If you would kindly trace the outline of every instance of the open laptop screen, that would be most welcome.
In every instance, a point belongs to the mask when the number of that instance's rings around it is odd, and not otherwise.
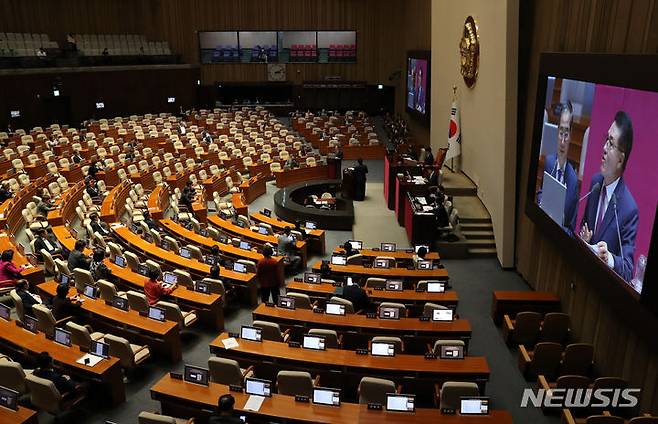
[[[260,342],[262,339],[261,329],[259,328],[248,326],[242,326],[241,329],[241,333],[240,337],[243,339],[247,340]]]
[[[323,336],[309,335],[305,335],[303,339],[303,347],[308,349],[319,350],[326,350],[325,339]]]

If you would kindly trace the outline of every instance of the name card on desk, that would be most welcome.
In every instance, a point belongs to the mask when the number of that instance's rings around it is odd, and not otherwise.
[[[377,314],[373,312],[367,312],[366,314],[366,318],[372,319],[376,319],[377,318]]]
[[[258,412],[260,409],[265,398],[261,396],[254,395],[250,395],[245,404],[243,408],[245,410],[249,411]]]
[[[424,315],[419,317],[419,321],[423,322],[426,321],[430,321],[430,317]]]
[[[299,342],[291,341],[289,343],[288,341],[288,346],[292,348],[300,348],[301,346]]]
[[[364,349],[360,348],[356,350],[356,354],[359,355],[368,355],[369,353],[368,349]]]
[[[233,337],[225,339],[223,339],[222,342],[226,350],[238,347],[239,345],[238,341]]]
[[[368,403],[367,408],[369,410],[383,410],[383,405],[378,403]]]
[[[309,403],[310,401],[309,397],[308,396],[296,395],[295,396],[295,400],[296,402]]]

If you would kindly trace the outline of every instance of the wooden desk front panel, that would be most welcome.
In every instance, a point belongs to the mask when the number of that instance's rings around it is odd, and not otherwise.
[[[392,257],[396,259],[396,261],[412,261],[413,259],[414,253],[398,250],[394,252],[387,252],[379,250],[369,249],[362,249],[358,251],[362,255],[366,257],[372,257],[383,256]],[[439,252],[428,252],[425,258],[427,260],[431,260],[436,261],[440,260]],[[341,247],[337,247],[333,250],[335,254],[344,254],[344,249]]]
[[[84,182],[80,181],[71,187],[56,200],[54,205],[56,208],[48,213],[47,218],[50,225],[53,226],[61,225],[72,220],[70,219],[76,214],[75,209],[78,205],[78,201],[82,199],[85,187]]]
[[[325,164],[312,167],[297,168],[295,169],[278,171],[273,173],[275,175],[277,187],[282,188],[292,184],[310,180],[323,179],[327,179],[329,174],[329,166]]]
[[[534,311],[542,313],[557,312],[561,310],[561,305],[559,297],[555,294],[550,292],[524,291],[494,291],[492,294],[492,300],[491,315],[496,325],[502,324],[503,315],[507,314],[514,318],[517,313],[525,311]]]
[[[309,249],[314,252],[324,255],[326,250],[325,243],[325,230],[308,230],[306,235],[310,245]],[[282,231],[287,227],[294,228],[294,224],[274,217],[268,217],[258,211],[250,214],[251,218],[256,221],[268,224],[272,226],[273,230],[278,231]]]
[[[391,268],[387,269],[379,268],[367,268],[360,265],[334,265],[330,264],[331,273],[339,275],[358,275],[367,277],[394,278],[400,278],[410,280],[439,280],[443,281],[448,280],[448,273],[445,268],[426,270],[420,270],[416,269],[410,270],[406,268]],[[313,265],[313,271],[319,272],[321,264],[320,260]]]

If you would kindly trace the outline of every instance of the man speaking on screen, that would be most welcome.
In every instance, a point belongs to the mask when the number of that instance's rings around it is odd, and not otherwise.
[[[564,217],[562,225],[565,231],[570,235],[574,235],[576,224],[576,215],[578,199],[578,177],[576,172],[572,166],[568,161],[568,155],[571,138],[571,132],[573,120],[573,111],[571,103],[568,102],[561,105],[560,120],[559,120],[557,144],[557,153],[553,154],[547,155],[544,162],[544,172],[549,174],[566,187],[566,196],[564,206]],[[538,200],[541,204],[541,190],[538,194]]]
[[[618,111],[607,133],[599,172],[592,177],[589,193],[581,225],[580,238],[588,244],[598,257],[626,281],[631,281],[634,264],[633,258],[639,217],[637,205],[623,178],[632,148],[633,140],[633,127],[629,116],[623,111]]]

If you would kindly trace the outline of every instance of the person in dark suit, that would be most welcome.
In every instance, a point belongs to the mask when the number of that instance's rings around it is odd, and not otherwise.
[[[43,256],[40,250],[45,249],[51,256],[56,255],[62,255],[62,250],[58,244],[54,241],[49,239],[47,233],[45,229],[39,229],[37,232],[37,236],[34,242],[34,253],[39,260],[43,261]]]
[[[438,186],[438,182],[439,172],[433,167],[432,166],[429,170],[428,175],[427,173],[428,186],[432,187],[433,186]]]
[[[234,397],[230,394],[225,394],[220,396],[218,402],[218,414],[214,414],[209,418],[208,423],[211,424],[244,424],[239,417],[235,415],[234,407],[235,401]]]
[[[44,351],[37,356],[37,367],[34,371],[35,376],[52,381],[62,397],[66,399],[77,392],[81,392],[85,390],[85,386],[73,380],[67,375],[62,374],[53,368],[52,359],[49,353]]]
[[[56,289],[56,296],[53,297],[51,310],[55,320],[60,320],[67,317],[77,315],[80,311],[80,303],[75,303],[70,299],[68,297],[69,288],[68,284],[59,284]]]
[[[355,312],[361,310],[368,310],[373,309],[373,305],[365,290],[356,284],[352,285],[345,285],[342,291],[342,295],[337,293],[339,297],[352,302]]]
[[[632,150],[633,138],[632,122],[624,111],[618,111],[608,131],[604,145],[600,172],[592,177],[588,198],[581,224],[580,238],[589,245],[598,257],[626,281],[631,281],[634,267],[634,255],[639,216],[638,207],[623,177]]]
[[[80,153],[81,152],[76,151],[72,157],[72,161],[74,164],[78,164],[84,161],[84,159]]]
[[[354,167],[354,178],[356,186],[355,195],[355,199],[353,200],[361,201],[365,199],[366,182],[367,178],[366,175],[368,172],[367,166],[363,164],[363,159],[359,158],[357,161],[358,165]]]
[[[564,230],[570,235],[574,235],[576,224],[576,218],[578,198],[578,175],[568,160],[568,154],[571,138],[571,131],[573,120],[573,112],[571,103],[568,102],[561,105],[560,119],[558,129],[557,150],[556,154],[547,155],[544,161],[544,171],[552,176],[566,186],[566,194],[564,210],[564,218],[561,224]],[[538,193],[538,203],[541,204],[542,193],[540,189]]]
[[[90,226],[94,233],[98,232],[101,236],[105,237],[109,237],[111,233],[110,228],[104,223],[99,221],[98,215],[94,213],[90,215]]]
[[[89,257],[84,254],[83,252],[87,245],[87,242],[84,240],[77,240],[74,246],[74,250],[71,251],[68,257],[68,267],[71,272],[76,268],[84,269],[85,270],[89,270],[91,261]]]
[[[28,280],[22,279],[17,281],[16,286],[16,292],[20,298],[22,302],[23,306],[24,314],[28,315],[33,316],[32,306],[38,304],[42,304],[39,300],[30,294],[29,289],[29,285]]]
[[[4,201],[13,197],[13,194],[11,190],[8,182],[3,182],[1,186],[0,187],[0,203]]]

